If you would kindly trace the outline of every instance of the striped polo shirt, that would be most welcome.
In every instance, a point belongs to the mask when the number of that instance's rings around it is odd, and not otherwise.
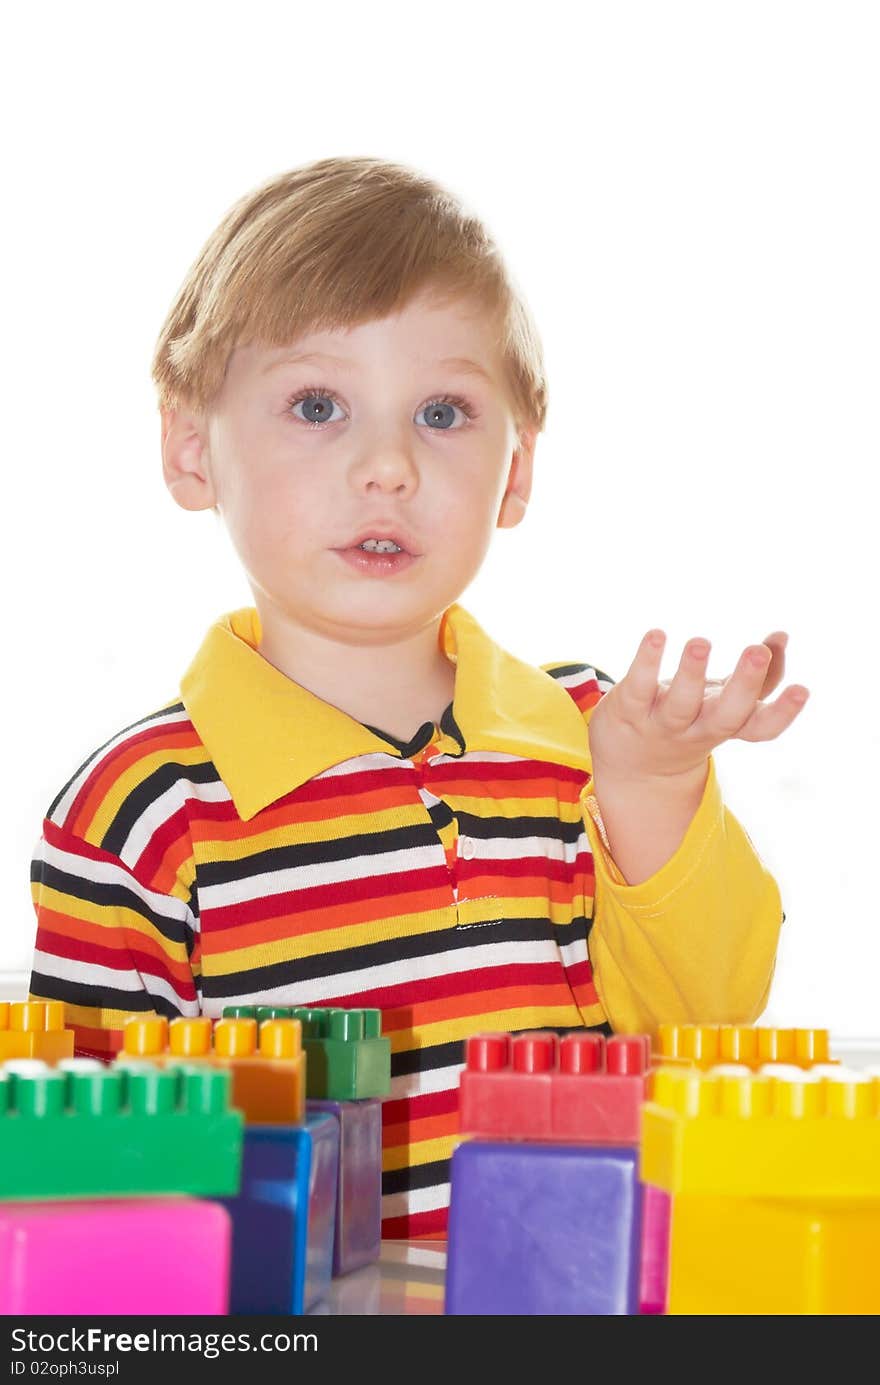
[[[408,743],[355,720],[282,674],[259,653],[260,622],[254,607],[233,612],[214,623],[180,684],[180,696],[114,735],[75,772],[48,808],[31,869],[38,928],[30,995],[63,1001],[81,1053],[108,1058],[119,1048],[126,1013],[218,1016],[228,1004],[379,1006],[392,1051],[392,1093],[383,1106],[383,1235],[396,1237],[443,1236],[447,1222],[449,1158],[457,1141],[458,1082],[466,1036],[479,1031],[642,1024],[641,1001],[654,992],[669,1018],[695,1017],[664,995],[691,995],[702,1019],[718,966],[692,956],[695,867],[721,824],[726,829],[707,855],[717,890],[731,894],[720,874],[732,832],[751,893],[746,920],[723,926],[759,957],[746,960],[747,983],[721,1009],[764,1005],[780,916],[775,885],[720,800],[713,763],[701,806],[677,855],[651,881],[628,887],[611,859],[590,785],[588,716],[612,680],[590,664],[570,662],[531,667],[495,644],[464,608],[454,603],[442,616],[439,644],[455,667],[454,697],[438,724],[426,722]],[[607,917],[604,962],[592,956],[591,930]],[[682,897],[655,925],[671,883]]]

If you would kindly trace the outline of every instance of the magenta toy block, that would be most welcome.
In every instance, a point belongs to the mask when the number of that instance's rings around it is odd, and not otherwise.
[[[378,1260],[381,1248],[382,1107],[380,1098],[339,1101],[309,1098],[306,1102],[307,1113],[324,1112],[335,1114],[340,1124],[339,1172],[333,1258],[333,1277],[341,1276]]]
[[[665,1192],[651,1185],[643,1184],[643,1214],[640,1298],[640,1314],[665,1314],[667,1305],[669,1261],[671,1197]]]
[[[456,1148],[451,1159],[451,1195],[448,1231],[445,1313],[453,1315],[636,1315],[639,1310],[639,1286],[642,1188],[638,1178],[637,1152],[634,1148],[468,1140]]]
[[[0,1315],[225,1315],[229,1306],[231,1220],[223,1207],[213,1202],[182,1196],[144,1199],[7,1204],[0,1206]]]
[[[486,1139],[507,1139],[605,1144],[636,1144],[640,1135],[641,1105],[646,1097],[646,1075],[650,1060],[650,1041],[647,1035],[612,1037],[606,1041],[602,1035],[587,1032],[569,1034],[561,1039],[551,1031],[536,1031],[517,1035],[485,1034],[470,1037],[466,1047],[466,1066],[460,1078],[460,1132]]]

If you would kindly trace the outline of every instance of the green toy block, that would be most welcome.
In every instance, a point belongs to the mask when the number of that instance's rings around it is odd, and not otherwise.
[[[306,1094],[308,1098],[336,1100],[355,1100],[387,1096],[390,1091],[390,1040],[381,1036],[381,1011],[377,1009],[346,1009],[334,1007],[233,1007],[224,1007],[223,1018],[257,1017],[258,1022],[274,1018],[293,1018],[301,1021],[303,1047],[306,1057]]]
[[[229,1105],[231,1073],[197,1063],[164,1070],[149,1062],[131,1062],[124,1068],[110,1068],[95,1060],[70,1059],[53,1068],[37,1060],[8,1061],[0,1071],[0,1201],[132,1197],[150,1194],[235,1195],[239,1192],[243,1143],[243,1114]]]

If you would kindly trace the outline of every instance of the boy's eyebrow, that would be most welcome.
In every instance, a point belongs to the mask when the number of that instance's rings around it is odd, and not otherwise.
[[[263,368],[262,375],[283,365],[302,363],[322,362],[332,364],[343,369],[352,369],[354,362],[324,353],[314,352],[291,354],[271,362]],[[492,378],[482,365],[468,358],[460,357],[447,357],[436,362],[437,366],[452,368],[464,374],[479,375],[491,384]]]

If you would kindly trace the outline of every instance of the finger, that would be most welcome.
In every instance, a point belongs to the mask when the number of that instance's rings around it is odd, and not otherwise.
[[[802,710],[809,698],[809,690],[802,685],[791,685],[772,703],[758,703],[752,715],[737,734],[737,738],[753,742],[774,739],[792,723]]]
[[[781,631],[775,631],[765,637],[763,644],[770,649],[772,657],[764,681],[760,694],[760,698],[767,698],[783,680],[785,669],[785,655],[788,638],[787,632]]]
[[[666,636],[662,630],[655,629],[646,633],[641,642],[631,665],[624,677],[617,686],[620,690],[621,705],[630,717],[649,716],[657,693],[659,673]]]
[[[700,714],[703,708],[705,687],[705,675],[711,644],[706,638],[696,637],[687,642],[674,678],[655,708],[654,719],[658,724],[672,731],[686,730]]]
[[[707,713],[707,729],[721,740],[736,736],[752,715],[758,703],[772,656],[771,651],[763,644],[748,646],[742,654],[734,672],[727,681],[720,695],[711,705],[711,711]]]

